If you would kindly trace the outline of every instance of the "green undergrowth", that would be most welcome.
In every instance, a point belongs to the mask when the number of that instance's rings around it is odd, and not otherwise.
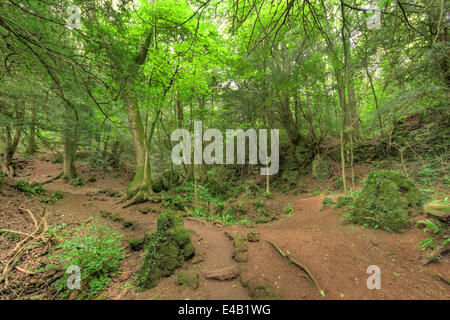
[[[80,293],[76,299],[90,299],[106,288],[111,279],[111,274],[116,273],[119,269],[119,261],[124,258],[122,242],[123,235],[111,228],[108,224],[99,222],[98,220],[91,217],[88,223],[72,229],[66,229],[62,226],[49,227],[49,234],[55,234],[59,239],[63,239],[49,258],[51,263],[47,265],[46,269],[56,268],[61,270],[64,275],[53,284],[56,288],[60,298],[68,298],[72,290],[68,287],[69,279],[73,274],[67,272],[68,268],[72,266],[78,267],[80,272]]]

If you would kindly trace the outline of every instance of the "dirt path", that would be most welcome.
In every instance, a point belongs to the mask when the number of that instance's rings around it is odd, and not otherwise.
[[[393,234],[382,231],[366,229],[353,225],[344,225],[340,219],[341,215],[332,209],[321,210],[323,196],[304,199],[282,194],[274,194],[272,201],[279,201],[281,206],[291,203],[294,209],[292,216],[264,225],[257,225],[253,228],[238,226],[220,228],[211,224],[185,219],[185,226],[195,231],[196,258],[184,264],[183,269],[192,269],[199,273],[199,287],[195,290],[179,287],[174,276],[162,279],[155,288],[141,292],[130,289],[133,274],[137,269],[143,253],[127,250],[127,255],[122,263],[121,272],[116,276],[103,298],[118,299],[251,299],[238,279],[222,281],[206,279],[203,273],[237,264],[232,258],[232,242],[225,236],[225,230],[247,234],[250,230],[260,234],[260,242],[249,242],[247,268],[252,276],[263,279],[279,292],[284,299],[450,299],[450,286],[431,277],[435,274],[450,279],[449,256],[444,256],[440,262],[423,267],[420,262],[420,253],[416,246],[417,242],[425,238],[422,231],[414,228],[402,234]],[[125,238],[142,236],[147,232],[153,232],[156,227],[157,213],[143,214],[137,210],[146,206],[156,209],[161,205],[145,203],[124,209],[118,199],[98,192],[104,188],[124,190],[127,182],[121,177],[105,174],[100,176],[94,171],[82,165],[77,170],[85,179],[94,174],[98,180],[81,187],[73,187],[60,180],[46,185],[48,191],[62,191],[65,197],[53,205],[47,205],[54,223],[82,222],[93,216],[105,221],[111,221],[100,216],[100,210],[106,210],[123,218],[136,222],[136,229],[126,228],[114,221],[113,226],[125,234]],[[43,181],[59,172],[61,165],[35,159],[25,161],[21,178],[30,178],[34,181]],[[286,253],[309,269],[323,289],[325,296],[321,295],[304,273],[285,259],[264,240],[273,241]],[[366,283],[368,276],[366,270],[369,265],[378,265],[381,270],[381,290],[368,290]]]

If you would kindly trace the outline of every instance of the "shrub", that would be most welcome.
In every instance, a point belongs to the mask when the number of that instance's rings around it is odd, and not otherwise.
[[[322,208],[330,207],[331,206],[336,205],[336,201],[332,198],[328,197],[324,197],[322,201]]]
[[[119,267],[119,261],[124,257],[121,239],[123,235],[113,230],[106,223],[99,223],[96,219],[92,219],[89,223],[68,231],[64,235],[65,241],[60,245],[58,245],[59,252],[50,258],[56,264],[60,266],[64,270],[73,265],[78,266],[81,272],[81,284],[82,290],[78,298],[83,299],[89,299],[102,290],[106,288],[110,280],[110,274],[118,271]],[[67,280],[70,275],[64,272],[63,277],[57,280],[55,284],[62,298],[67,298],[70,292],[67,287]]]

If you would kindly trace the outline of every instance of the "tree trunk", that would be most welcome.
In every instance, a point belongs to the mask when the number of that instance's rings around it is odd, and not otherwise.
[[[277,104],[278,106],[278,110],[283,126],[286,130],[291,144],[292,149],[295,151],[296,146],[300,143],[301,137],[299,131],[290,111],[290,100],[289,102],[290,96],[286,95],[281,102]]]
[[[65,132],[63,139],[63,147],[64,145],[63,154],[63,178],[67,180],[71,180],[77,177],[77,174],[75,168],[76,152],[77,148],[77,144],[74,138],[70,132]]]
[[[0,134],[0,154],[1,170],[6,176],[13,177],[15,174],[15,170],[14,166],[12,162],[13,157],[19,143],[22,131],[21,125],[21,121],[23,121],[24,113],[24,107],[19,106],[11,113],[11,117],[17,122],[14,125],[15,129],[15,133],[14,135],[12,127],[8,122],[5,126],[5,129]]]
[[[147,201],[151,193],[151,171],[149,157],[149,151],[145,136],[145,132],[140,113],[137,100],[134,96],[130,95],[127,98],[127,112],[129,124],[129,128],[131,133],[136,155],[136,166],[134,179],[132,181],[129,185],[127,191],[127,198],[132,200],[133,203],[137,203]]]
[[[31,122],[30,126],[28,143],[27,148],[27,153],[31,155],[37,152],[36,135],[36,110],[32,106],[31,111]]]

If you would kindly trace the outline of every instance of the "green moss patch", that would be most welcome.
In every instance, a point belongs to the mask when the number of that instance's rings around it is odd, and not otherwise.
[[[234,238],[233,243],[233,258],[236,262],[241,263],[246,262],[248,259],[248,244],[247,244],[245,236],[241,235],[238,235],[240,236]]]
[[[198,276],[197,272],[196,272],[192,270],[181,270],[177,275],[177,280],[179,285],[181,286],[190,288],[195,290],[198,286],[199,285]]]

